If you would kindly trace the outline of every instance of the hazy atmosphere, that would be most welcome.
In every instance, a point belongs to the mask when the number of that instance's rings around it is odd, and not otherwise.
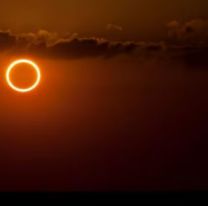
[[[35,191],[120,191],[192,189],[207,189],[208,183],[206,159],[208,154],[206,147],[207,143],[208,105],[207,93],[208,85],[208,2],[204,0],[118,0],[80,0],[10,1],[1,1],[0,16],[0,105],[1,112],[0,123],[0,136],[1,140],[0,153],[0,190]],[[12,61],[23,58],[32,60],[39,65],[42,75],[40,85],[34,90],[25,94],[12,91],[5,80],[5,73],[8,66]]]

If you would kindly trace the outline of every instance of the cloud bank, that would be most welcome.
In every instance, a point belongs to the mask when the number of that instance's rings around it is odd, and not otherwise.
[[[6,52],[13,53],[17,52],[28,53],[32,53],[38,55],[43,55],[61,58],[71,58],[94,57],[103,57],[108,58],[113,57],[120,54],[129,54],[133,52],[137,48],[137,44],[134,42],[114,42],[99,38],[94,37],[88,38],[79,38],[73,35],[71,36],[60,37],[55,33],[51,33],[45,30],[41,30],[36,33],[32,33],[16,34],[16,35],[9,31],[0,31],[0,48],[2,52]]]
[[[75,58],[93,58],[97,57],[104,58],[111,58],[120,55],[129,55],[138,58],[148,58],[153,57],[170,59],[174,61],[181,61],[189,65],[207,67],[208,65],[207,61],[208,57],[208,20],[198,19],[194,19],[187,22],[181,23],[177,21],[172,21],[167,24],[167,36],[168,38],[160,42],[143,42],[129,41],[117,42],[95,37],[87,38],[80,37],[76,34],[70,35],[60,36],[56,33],[52,33],[45,30],[41,30],[35,33],[27,33],[15,34],[10,31],[0,31],[0,50],[8,55],[13,54],[30,54],[47,57],[68,59]],[[115,25],[110,25],[111,29],[115,29]]]

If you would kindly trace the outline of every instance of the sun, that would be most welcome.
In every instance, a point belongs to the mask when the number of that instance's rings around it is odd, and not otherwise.
[[[33,90],[39,85],[41,78],[41,74],[40,69],[38,65],[32,61],[27,59],[20,59],[11,63],[8,67],[6,71],[6,80],[9,86],[14,90],[18,92],[24,93],[29,92]],[[22,88],[15,86],[11,80],[11,74],[14,68],[18,65],[20,65],[21,64],[27,64],[33,68],[36,74],[36,81],[31,86],[26,88]]]

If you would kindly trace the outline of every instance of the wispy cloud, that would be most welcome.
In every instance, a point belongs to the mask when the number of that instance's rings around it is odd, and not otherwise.
[[[119,31],[119,32],[123,31],[123,27],[119,25],[113,24],[108,24],[106,28],[108,31]]]
[[[207,43],[208,41],[208,20],[204,19],[192,19],[192,20],[182,23],[181,23],[177,21],[173,21],[169,22],[167,26],[168,28],[168,34],[169,38],[175,41],[181,42],[185,43],[186,42],[198,44],[201,43]]]

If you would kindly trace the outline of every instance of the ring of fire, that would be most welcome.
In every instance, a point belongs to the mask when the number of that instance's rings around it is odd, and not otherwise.
[[[6,74],[6,79],[9,86],[14,90],[18,92],[20,92],[24,93],[29,92],[36,88],[40,82],[41,76],[40,70],[38,66],[33,61],[25,59],[21,59],[16,61],[15,61],[11,63],[7,69]],[[10,76],[13,69],[18,65],[20,64],[28,64],[35,70],[36,74],[36,80],[33,85],[27,88],[20,88],[14,85],[11,80]]]

